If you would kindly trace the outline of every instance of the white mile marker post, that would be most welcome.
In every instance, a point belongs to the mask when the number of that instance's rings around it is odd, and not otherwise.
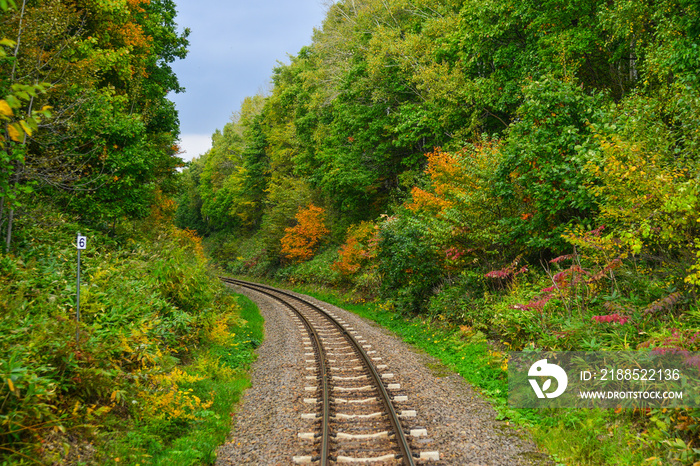
[[[80,310],[80,267],[81,263],[80,258],[82,250],[86,249],[86,237],[81,235],[79,231],[77,234],[77,241],[76,245],[77,251],[77,285],[76,308],[76,345],[80,344],[79,343],[79,332]]]

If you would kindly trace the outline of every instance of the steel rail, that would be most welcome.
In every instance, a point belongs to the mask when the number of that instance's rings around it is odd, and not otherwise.
[[[317,311],[323,315],[336,326],[351,343],[362,359],[380,393],[380,398],[386,410],[389,414],[389,419],[395,434],[401,455],[402,462],[406,466],[415,466],[415,464],[404,432],[397,414],[394,408],[389,395],[380,376],[376,370],[369,357],[362,347],[357,341],[339,322],[320,307],[304,299],[282,290],[260,284],[224,277],[219,277],[222,281],[259,291],[275,298],[279,301],[284,303],[299,315],[301,314],[289,304],[284,301],[280,298],[269,293],[269,291],[273,291],[303,303]],[[322,462],[324,458],[324,454],[322,453]]]
[[[319,366],[322,397],[321,443],[320,464],[323,466],[328,466],[330,458],[330,391],[326,355],[324,348],[319,335],[308,319],[298,310],[292,305],[281,298],[270,293],[264,292],[263,293],[284,305],[295,313],[301,320],[310,335],[312,336],[319,359]],[[244,282],[223,277],[219,277],[222,281],[250,288],[255,290],[256,288]]]

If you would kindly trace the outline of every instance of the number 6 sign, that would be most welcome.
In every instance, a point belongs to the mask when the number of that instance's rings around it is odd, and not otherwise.
[[[86,236],[82,236],[78,231],[77,236],[77,241],[76,245],[77,251],[77,282],[76,289],[77,287],[76,298],[76,345],[80,344],[79,343],[79,333],[80,311],[80,262],[81,250],[86,250]]]

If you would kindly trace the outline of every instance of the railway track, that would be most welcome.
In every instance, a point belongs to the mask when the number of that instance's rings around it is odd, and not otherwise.
[[[306,442],[305,450],[291,459],[298,464],[318,463],[324,465],[334,463],[414,465],[416,461],[421,462],[440,459],[437,452],[412,452],[411,438],[427,435],[425,429],[404,427],[405,420],[415,418],[417,412],[410,410],[397,410],[394,403],[405,403],[408,397],[396,394],[400,389],[400,384],[393,382],[394,374],[388,372],[376,350],[339,316],[302,298],[278,289],[245,281],[221,277],[225,283],[248,288],[264,294],[283,304],[294,314],[299,330],[307,336],[302,338],[305,349],[307,368],[304,402],[310,407],[301,417],[308,420],[309,430],[298,433],[298,437]]]

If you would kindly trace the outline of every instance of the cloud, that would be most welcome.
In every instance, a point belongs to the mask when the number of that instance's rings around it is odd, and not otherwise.
[[[186,93],[168,95],[178,109],[182,133],[192,135],[210,134],[227,123],[232,112],[237,111],[245,97],[255,95],[259,89],[268,87],[273,69],[277,65],[277,61],[288,62],[288,53],[297,54],[302,45],[310,45],[314,27],[322,24],[326,9],[321,0],[304,0],[293,2],[286,0],[177,0],[178,12],[176,20],[181,29],[187,27],[191,29],[189,52],[187,59],[176,61],[171,65]],[[194,149],[185,156],[190,158],[199,154]]]
[[[205,153],[211,148],[212,144],[211,135],[205,134],[182,134],[180,137],[180,146],[183,152],[180,156],[186,161],[189,161]]]

